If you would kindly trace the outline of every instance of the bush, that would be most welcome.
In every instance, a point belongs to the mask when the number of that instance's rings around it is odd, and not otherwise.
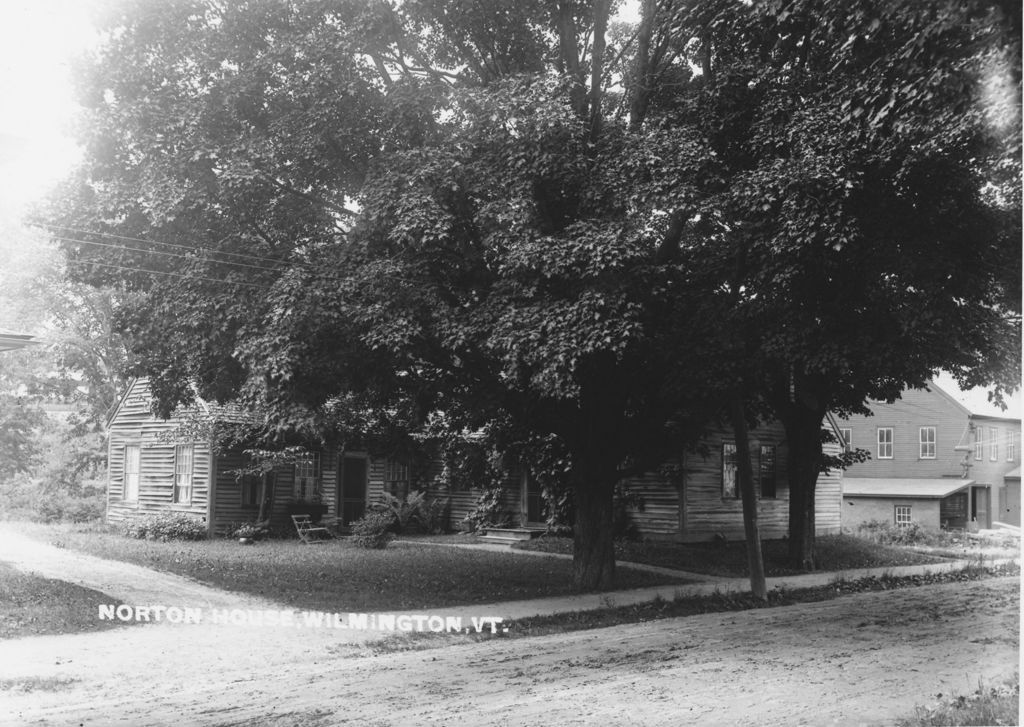
[[[121,533],[128,538],[165,541],[174,540],[200,540],[205,538],[207,534],[206,523],[200,518],[182,513],[166,513],[157,515],[151,515],[128,519],[122,525]]]
[[[396,533],[421,532],[436,534],[444,532],[447,527],[449,500],[426,500],[426,492],[420,491],[409,492],[404,501],[389,493],[384,493],[381,501],[371,507],[372,510],[388,514],[391,518],[391,530]]]
[[[390,530],[394,523],[394,516],[389,510],[371,510],[365,514],[363,518],[352,523],[350,527],[352,534],[351,541],[358,547],[369,549],[384,549],[393,536]]]
[[[268,535],[270,531],[265,527],[253,523],[244,523],[233,529],[232,537],[243,538],[247,538],[255,540],[259,540]]]
[[[102,519],[105,513],[106,505],[105,494],[102,489],[84,488],[79,492],[71,493],[46,489],[42,481],[21,473],[0,484],[0,515],[5,519],[25,519],[33,521],[51,523],[61,521],[79,523]]]
[[[421,491],[415,491],[407,494],[405,500],[401,500],[397,497],[387,492],[383,493],[383,500],[373,508],[389,515],[391,519],[390,529],[400,534],[408,530],[410,525],[419,521],[419,514],[421,506],[425,499],[425,493]]]
[[[443,500],[437,499],[423,502],[420,507],[419,514],[420,523],[425,532],[432,535],[445,533],[448,529],[448,525],[450,512],[450,497]]]
[[[504,489],[500,487],[492,487],[484,490],[467,516],[462,521],[467,530],[474,532],[489,526],[498,527],[509,524],[511,517],[504,509],[503,499]]]

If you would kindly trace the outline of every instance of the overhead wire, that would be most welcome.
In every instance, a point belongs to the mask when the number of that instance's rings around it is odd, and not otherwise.
[[[232,285],[239,285],[267,290],[271,290],[271,286],[245,281],[216,278],[188,274],[176,273],[168,271],[158,271],[149,269],[116,265],[89,260],[68,260],[64,262],[69,265],[86,266],[93,266],[130,272],[143,273],[151,275],[159,275],[194,280],[202,280],[216,283]]]
[[[275,263],[278,267],[270,267],[226,260],[206,259],[211,263],[244,267],[267,272],[284,272],[296,267],[310,271],[321,279],[338,282],[347,282],[347,278],[329,274],[314,263],[305,261],[292,261],[276,258],[217,250],[203,246],[191,246],[97,232],[78,230],[85,234],[93,234],[126,241],[152,245],[162,245],[191,252],[202,251],[214,254],[229,255],[257,260],[264,260]],[[117,245],[117,244],[51,234],[52,239],[75,244],[90,245],[163,256],[193,261],[200,261],[204,259],[192,255]],[[99,265],[112,268],[158,275],[163,274],[186,278],[192,277],[213,282],[224,282],[239,283],[239,281],[223,281],[209,277],[175,274],[168,272],[128,266],[120,266],[98,262],[65,260],[70,263]],[[415,284],[407,278],[383,273],[382,277],[425,288],[422,284]],[[53,226],[53,229],[73,230],[74,228]],[[270,287],[253,283],[247,284],[270,289]]]

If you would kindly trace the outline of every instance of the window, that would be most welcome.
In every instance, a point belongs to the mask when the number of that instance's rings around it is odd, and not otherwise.
[[[391,494],[400,499],[405,499],[408,494],[409,488],[409,469],[407,465],[391,460],[387,460],[385,468],[385,489]]]
[[[736,450],[735,444],[731,442],[725,442],[722,446],[722,498],[739,498],[739,493],[737,483]]]
[[[893,459],[893,428],[878,428],[877,433],[877,455],[879,459]]]
[[[989,448],[990,450],[989,455],[990,461],[998,461],[998,442],[999,430],[993,427],[989,429]]]
[[[140,445],[125,445],[124,452],[124,465],[123,500],[138,501],[141,461]]]
[[[759,470],[760,492],[761,497],[768,498],[776,498],[776,447],[773,445],[761,445],[760,449]]]
[[[921,427],[919,431],[919,446],[920,444],[919,457],[922,459],[936,459],[936,427],[930,426],[928,427]]]
[[[295,468],[294,497],[299,500],[306,500],[320,495],[319,479],[320,475],[320,452],[312,452],[304,455],[300,455],[296,460]]]
[[[241,482],[241,506],[245,508],[257,508],[260,504],[260,493],[261,477],[254,474],[247,474],[242,477]]]
[[[190,504],[192,499],[194,450],[193,445],[177,445],[175,449],[174,470],[174,481],[172,502],[180,504]]]
[[[1014,432],[1009,432],[1007,439],[1007,461],[1011,462],[1015,461],[1016,438],[1017,434]]]
[[[895,506],[894,520],[896,526],[901,527],[909,526],[912,522],[912,508],[909,506]]]
[[[852,443],[852,428],[840,428],[840,434],[843,440],[840,444],[845,452],[850,452],[853,450]]]
[[[975,460],[983,460],[984,444],[984,429],[981,427],[977,427],[975,431]]]

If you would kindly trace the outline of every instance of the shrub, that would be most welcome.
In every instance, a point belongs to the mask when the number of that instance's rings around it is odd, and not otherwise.
[[[496,527],[506,525],[511,521],[510,515],[504,509],[503,499],[504,491],[503,487],[491,487],[484,490],[475,503],[474,507],[464,519],[462,524],[472,533],[488,526]]]
[[[394,521],[392,512],[385,510],[370,510],[361,519],[354,522],[350,525],[352,534],[351,541],[358,547],[369,549],[384,549],[393,536],[390,530]]]
[[[407,531],[410,525],[419,521],[420,509],[425,499],[425,493],[421,491],[414,491],[407,494],[406,498],[402,500],[392,494],[384,492],[382,501],[372,509],[388,514],[391,518],[390,528],[399,534]]]
[[[440,500],[427,500],[425,491],[412,491],[402,500],[389,493],[384,493],[382,500],[371,507],[372,510],[388,514],[391,518],[391,530],[396,533],[421,532],[436,534],[444,532],[447,526],[450,499]]]
[[[440,534],[445,532],[448,528],[450,509],[450,497],[443,500],[439,499],[435,499],[421,503],[419,514],[420,523],[427,534]]]
[[[244,523],[233,530],[233,537],[242,538],[248,538],[256,540],[260,540],[268,534],[268,529],[260,526],[255,523]]]
[[[856,536],[884,545],[902,545],[925,544],[931,539],[928,532],[920,527],[916,522],[903,526],[898,526],[892,523],[879,520],[872,520],[859,525],[856,532]]]
[[[165,541],[172,540],[200,540],[206,537],[207,531],[205,522],[200,518],[182,513],[164,513],[164,514],[144,516],[127,520],[122,524],[122,533],[125,537],[141,539]]]

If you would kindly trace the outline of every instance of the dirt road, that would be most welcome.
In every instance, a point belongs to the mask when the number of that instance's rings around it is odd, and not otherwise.
[[[833,601],[767,610],[707,615],[523,640],[494,639],[481,643],[375,656],[324,631],[201,625],[153,625],[91,634],[32,638],[0,643],[1,724],[148,725],[593,725],[834,725],[886,724],[939,694],[965,693],[1015,672],[1019,656],[1019,578],[970,583],[946,584],[844,597]]]

